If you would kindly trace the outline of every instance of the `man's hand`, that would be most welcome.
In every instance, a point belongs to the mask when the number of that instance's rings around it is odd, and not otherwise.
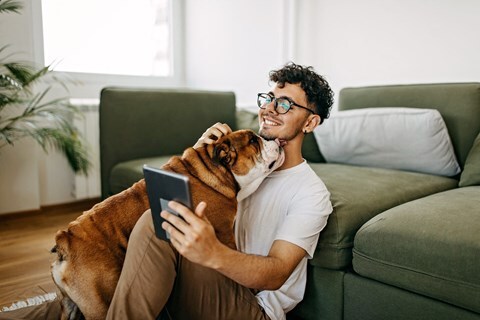
[[[280,288],[306,254],[305,250],[291,243],[281,240],[275,240],[267,257],[250,254],[246,254],[223,245],[217,238],[213,227],[205,215],[206,204],[202,202],[195,208],[195,213],[186,207],[176,202],[170,201],[169,206],[181,215],[185,220],[166,211],[162,211],[161,216],[169,222],[163,222],[162,227],[169,232],[172,244],[181,255],[193,262],[216,270],[235,281],[247,287],[263,290],[275,290]]]
[[[205,146],[205,145],[214,143],[217,140],[224,135],[226,135],[232,132],[232,129],[225,123],[216,123],[216,124],[212,126],[205,131],[200,138],[195,144],[193,148],[197,149],[197,148]]]
[[[168,205],[172,209],[181,215],[183,219],[166,211],[162,211],[161,215],[167,222],[162,222],[162,228],[170,233],[170,239],[172,244],[179,253],[186,258],[191,261],[205,266],[209,266],[210,261],[214,260],[214,255],[220,251],[217,248],[222,245],[217,238],[213,227],[207,218],[204,214],[206,206],[206,202],[200,202],[196,208],[194,213],[188,208],[174,201],[170,201]]]

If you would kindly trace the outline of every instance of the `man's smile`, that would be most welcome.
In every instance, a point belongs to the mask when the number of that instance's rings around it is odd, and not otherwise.
[[[276,122],[275,121],[271,119],[263,118],[263,124],[269,126],[277,126],[281,125],[280,123]]]

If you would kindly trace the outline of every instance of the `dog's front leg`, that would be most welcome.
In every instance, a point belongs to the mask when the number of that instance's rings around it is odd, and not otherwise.
[[[61,320],[85,320],[85,319],[83,315],[77,305],[69,298],[65,296],[64,296],[61,302],[62,314]]]

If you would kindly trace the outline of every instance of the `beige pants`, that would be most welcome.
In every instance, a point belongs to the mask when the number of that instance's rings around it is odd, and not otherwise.
[[[253,293],[248,289],[215,271],[191,262],[181,256],[166,242],[158,239],[155,235],[150,211],[146,211],[138,221],[130,237],[125,261],[119,281],[110,307],[108,312],[107,319],[129,319],[133,320],[142,319],[156,319],[163,309],[162,318],[166,315],[172,319],[206,320],[219,319],[223,320],[234,319],[269,319],[259,305]],[[20,309],[10,312],[0,313],[0,319],[60,319],[60,302],[57,300],[38,306]]]

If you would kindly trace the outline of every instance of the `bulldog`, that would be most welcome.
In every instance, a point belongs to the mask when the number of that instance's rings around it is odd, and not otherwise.
[[[130,234],[137,220],[150,207],[143,178],[128,189],[97,204],[69,224],[66,230],[58,231],[55,238],[56,243],[51,252],[57,254],[51,266],[51,273],[54,281],[62,294],[62,319],[104,319],[115,290],[123,264]],[[193,208],[201,201],[207,202],[207,217],[214,227],[218,240],[232,248],[236,249],[233,228],[238,202],[254,192],[266,176],[280,166],[284,159],[284,154],[278,141],[267,141],[249,130],[238,130],[222,137],[212,144],[195,149],[191,148],[186,149],[182,156],[174,156],[161,169],[189,176]]]

